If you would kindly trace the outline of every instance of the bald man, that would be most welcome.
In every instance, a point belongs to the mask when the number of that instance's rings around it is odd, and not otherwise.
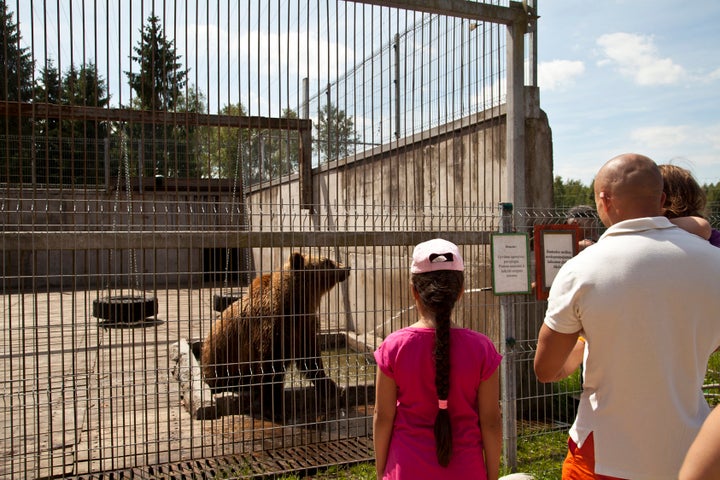
[[[702,390],[708,357],[720,344],[720,251],[705,240],[675,226],[662,216],[664,199],[662,175],[654,161],[639,154],[624,154],[610,160],[599,170],[594,182],[596,208],[601,221],[608,228],[595,245],[566,262],[557,274],[550,290],[546,315],[540,331],[534,366],[540,382],[556,381],[568,376],[583,362],[583,389],[576,419],[570,430],[569,449],[563,468],[563,479],[676,479],[685,454],[709,412]]]

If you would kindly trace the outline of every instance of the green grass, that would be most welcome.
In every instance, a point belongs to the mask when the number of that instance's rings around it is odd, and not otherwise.
[[[349,466],[335,466],[319,472],[313,475],[301,478],[297,476],[297,480],[328,480],[332,479],[353,480],[376,480],[375,466],[374,463],[362,463]]]
[[[532,474],[536,480],[559,480],[561,476],[561,466],[567,452],[567,432],[544,432],[519,440],[517,454],[518,466],[517,471]],[[310,475],[303,476],[293,475],[280,477],[280,480],[376,480],[375,468],[374,463],[361,463],[356,465],[337,466],[322,470]],[[501,475],[511,473],[509,469],[503,466],[501,470]]]
[[[556,431],[547,433],[542,433],[532,436],[518,439],[517,462],[517,471],[533,475],[536,480],[560,480],[563,461],[567,453],[567,441],[568,435],[566,431]],[[501,476],[512,472],[507,467],[501,467]]]
[[[711,356],[708,362],[708,367],[705,379],[705,385],[709,386],[711,387],[705,389],[705,392],[708,403],[712,406],[718,405],[720,402],[720,388],[717,386],[720,385],[720,352],[714,352]]]
[[[567,452],[567,430],[560,431],[541,431],[520,438],[518,442],[517,459],[517,471],[533,475],[536,480],[560,480],[562,464]],[[285,476],[280,480],[376,480],[374,463],[362,463],[356,465],[332,467],[307,476]],[[570,408],[569,399],[581,392],[580,373],[577,372],[554,386],[554,397],[559,411],[566,411],[574,416],[574,412]],[[712,386],[706,389],[708,401],[712,406],[720,404],[720,388],[712,385],[720,385],[720,352],[716,352],[709,359],[705,384]],[[501,476],[511,473],[509,468],[501,466]]]

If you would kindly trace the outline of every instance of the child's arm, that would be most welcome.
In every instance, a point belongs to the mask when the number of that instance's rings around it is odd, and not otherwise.
[[[499,368],[485,381],[481,382],[478,391],[478,400],[479,422],[482,436],[483,450],[487,473],[488,480],[497,480],[499,476],[500,461],[502,450],[502,425],[501,414],[499,404]]]
[[[709,239],[711,234],[711,227],[708,221],[702,217],[692,216],[672,218],[669,221],[682,229],[699,236],[705,239]]]
[[[385,470],[396,410],[397,392],[396,382],[377,368],[376,387],[376,395],[373,420],[373,438],[375,453],[376,472],[378,480],[382,479]]]

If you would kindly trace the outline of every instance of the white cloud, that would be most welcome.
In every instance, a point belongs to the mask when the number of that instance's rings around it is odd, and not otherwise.
[[[583,61],[555,60],[548,62],[541,62],[538,66],[538,85],[543,90],[560,90],[574,83],[575,79],[586,71]]]
[[[703,138],[710,144],[712,149],[716,150],[720,150],[720,124],[714,124],[706,127],[702,133]]]
[[[691,128],[684,125],[678,126],[653,126],[634,129],[630,134],[632,140],[644,146],[656,148],[671,148],[682,144],[688,141],[690,137]]]
[[[671,58],[662,58],[658,53],[652,37],[626,33],[614,33],[600,36],[596,42],[602,49],[603,58],[598,64],[603,65],[614,65],[622,75],[632,78],[639,85],[647,86],[656,85],[666,85],[679,83],[687,76],[683,67],[674,63]]]

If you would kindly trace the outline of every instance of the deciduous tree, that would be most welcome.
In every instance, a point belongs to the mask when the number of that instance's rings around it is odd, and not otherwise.
[[[355,147],[358,141],[352,118],[348,117],[344,111],[339,109],[329,101],[320,109],[318,117],[317,133],[313,144],[314,148],[320,153],[322,159],[326,161],[331,161],[346,157],[355,151]]]
[[[559,175],[554,178],[553,190],[554,202],[556,207],[570,207],[578,205],[594,205],[594,197],[592,185],[588,186],[584,185],[581,181],[571,179],[565,180]]]

